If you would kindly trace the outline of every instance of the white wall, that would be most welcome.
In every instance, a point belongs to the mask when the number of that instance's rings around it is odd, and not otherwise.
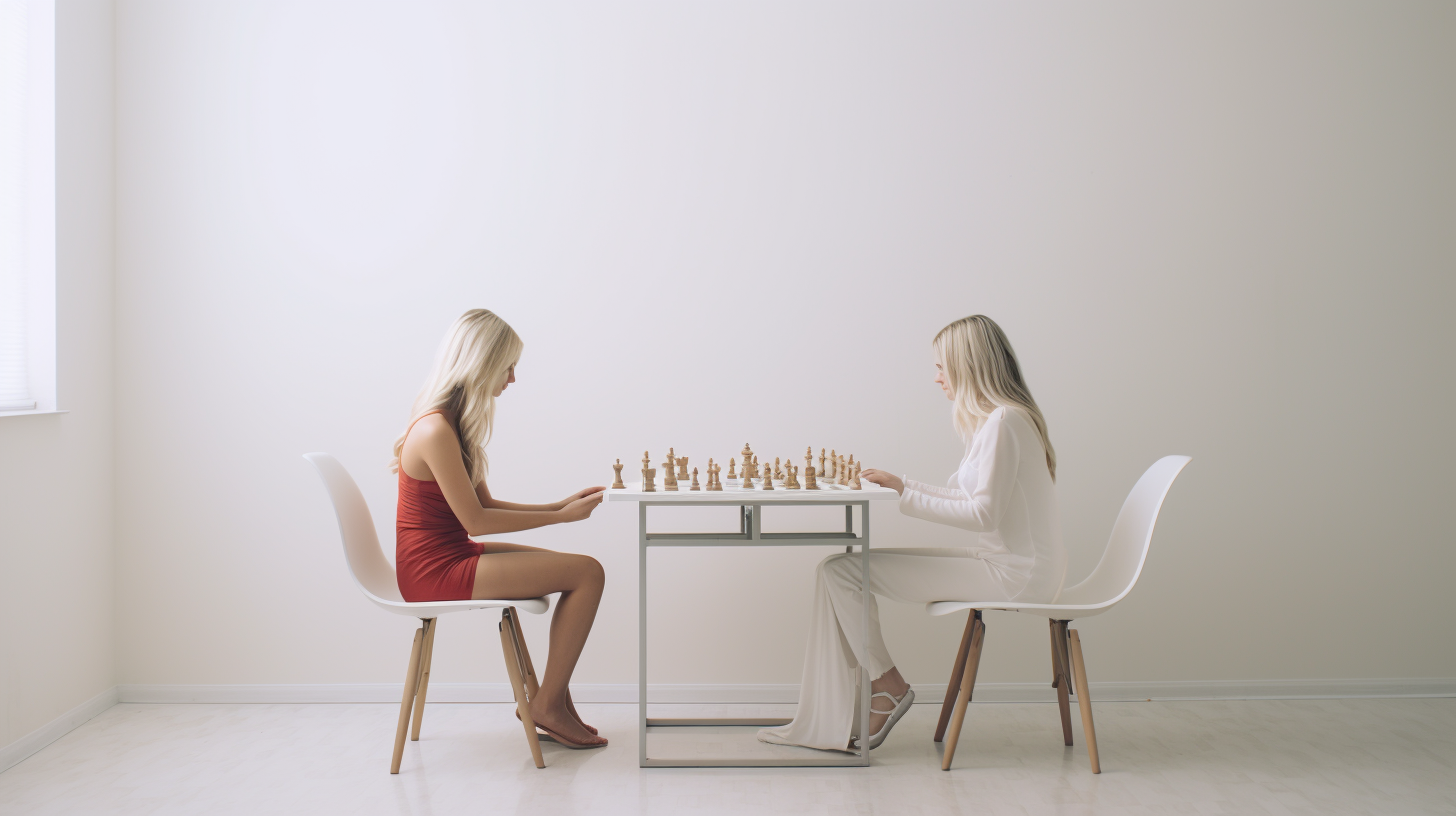
[[[61,0],[56,9],[57,298],[59,397],[62,414],[0,418],[0,749],[12,747],[37,730],[106,693],[114,686],[113,493],[112,56],[112,4],[106,0]],[[0,750],[0,769],[24,754]]]
[[[412,623],[371,609],[347,579],[323,490],[299,454],[330,450],[357,476],[389,541],[395,489],[385,463],[441,333],[464,308],[489,306],[518,327],[527,348],[490,449],[493,491],[518,501],[547,501],[611,476],[608,463],[674,447],[697,463],[730,457],[747,441],[772,456],[830,445],[875,465],[938,481],[960,458],[945,402],[932,382],[928,340],[947,321],[976,311],[996,317],[1015,342],[1060,454],[1060,494],[1074,580],[1092,568],[1125,492],[1148,463],[1169,452],[1195,457],[1168,500],[1143,585],[1116,613],[1081,625],[1094,680],[1456,677],[1456,653],[1438,645],[1456,604],[1446,586],[1456,562],[1442,504],[1452,490],[1452,229],[1456,9],[1446,3],[1084,4],[275,2],[122,1],[118,12],[117,507],[120,683],[398,683]],[[654,568],[655,682],[794,683],[817,552],[664,552]],[[510,538],[594,554],[608,567],[609,589],[577,679],[605,684],[635,681],[636,573],[633,512],[618,504],[585,523]],[[961,622],[885,603],[890,646],[912,682],[943,682]],[[991,682],[1047,680],[1044,624],[993,615],[982,677]],[[488,615],[444,623],[435,680],[504,680]],[[953,544],[955,532],[883,512],[873,530],[885,545]],[[543,621],[527,630],[542,651]]]

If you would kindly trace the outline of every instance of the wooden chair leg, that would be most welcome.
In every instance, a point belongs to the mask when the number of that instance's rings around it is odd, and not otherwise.
[[[422,656],[420,664],[418,684],[414,702],[413,718],[410,739],[416,742],[419,738],[429,682],[432,661],[433,645],[438,624],[438,618],[425,620],[425,626],[428,631],[424,639]]]
[[[531,753],[537,768],[545,768],[535,724],[530,714],[525,685],[523,679],[523,664],[513,636],[514,627],[510,625],[509,611],[503,611],[502,619],[499,628],[506,667],[509,675],[521,722],[523,726]]]
[[[973,629],[971,641],[965,660],[962,678],[959,684],[957,700],[943,754],[942,770],[949,770],[951,765],[968,707],[971,700],[983,644],[985,627],[980,610],[973,610]]]
[[[534,699],[538,693],[539,685],[520,623],[519,614],[515,607],[509,607],[509,617],[511,622],[516,644],[522,657],[522,661],[524,669],[524,681],[527,693],[529,699]]]
[[[422,648],[424,640],[425,626],[423,625],[415,632],[399,716],[390,773],[397,774],[400,767],[413,703],[417,686]]]
[[[942,742],[957,699],[966,659],[972,637],[976,614],[973,610],[968,616],[967,622],[963,635],[952,669],[940,715],[933,739],[934,742]]]
[[[1071,661],[1073,666],[1075,687],[1085,734],[1091,769],[1094,774],[1100,774],[1100,764],[1090,699],[1080,639],[1076,630],[1069,631]]]
[[[1066,621],[1049,620],[1052,645],[1053,666],[1056,679],[1057,696],[1065,746],[1073,746],[1073,736],[1070,713],[1069,692],[1070,685],[1065,659],[1064,641],[1066,637]]]

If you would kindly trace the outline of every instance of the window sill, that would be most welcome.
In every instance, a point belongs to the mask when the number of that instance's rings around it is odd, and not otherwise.
[[[40,415],[61,414],[70,413],[66,410],[46,409],[31,409],[33,410],[18,411],[0,412],[0,418],[6,417]]]

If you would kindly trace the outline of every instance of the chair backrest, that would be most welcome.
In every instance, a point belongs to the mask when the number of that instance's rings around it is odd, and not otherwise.
[[[318,471],[330,496],[339,525],[348,567],[356,583],[365,594],[381,601],[401,602],[395,570],[382,551],[367,503],[354,480],[337,460],[327,453],[310,453],[303,455]]]
[[[1084,581],[1064,591],[1058,599],[1057,604],[1110,606],[1125,597],[1137,582],[1147,557],[1157,517],[1164,499],[1174,480],[1192,458],[1170,454],[1155,462],[1137,481],[1117,516],[1106,550],[1098,564]]]

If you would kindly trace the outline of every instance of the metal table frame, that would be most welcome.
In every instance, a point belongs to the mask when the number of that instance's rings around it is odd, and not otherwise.
[[[735,758],[680,758],[648,757],[647,730],[654,727],[753,726],[775,726],[789,723],[789,719],[767,718],[649,718],[647,714],[647,633],[648,549],[654,547],[704,547],[805,546],[843,545],[849,553],[857,543],[860,548],[860,562],[863,591],[861,630],[867,640],[870,593],[865,577],[869,547],[869,500],[771,501],[772,506],[845,506],[845,528],[844,532],[764,533],[761,528],[764,503],[746,501],[740,504],[740,530],[735,533],[648,533],[648,506],[733,506],[725,501],[639,501],[639,766],[644,767],[863,767],[869,765],[868,739],[861,739],[858,753],[843,757],[826,750],[824,758],[743,759]],[[870,680],[867,670],[861,667],[860,735],[869,734]],[[853,527],[853,509],[861,507],[861,532],[856,536]]]

